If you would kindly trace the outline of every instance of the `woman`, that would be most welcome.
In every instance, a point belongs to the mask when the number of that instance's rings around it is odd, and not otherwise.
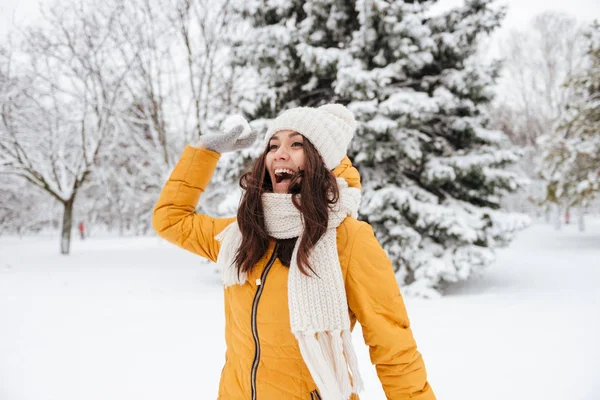
[[[356,127],[354,115],[340,104],[329,104],[318,108],[302,107],[288,110],[271,122],[265,137],[265,150],[239,182],[244,190],[236,218],[214,218],[194,212],[199,199],[208,184],[221,153],[238,150],[252,145],[256,137],[244,120],[223,134],[205,136],[196,147],[188,146],[163,189],[154,211],[153,226],[162,237],[220,265],[225,293],[226,335],[227,352],[219,389],[219,400],[249,399],[269,400],[292,399],[356,400],[362,385],[350,333],[357,319],[361,324],[365,341],[388,399],[436,399],[427,381],[424,363],[413,338],[405,308],[390,262],[377,240],[370,225],[356,219],[360,198],[360,177],[345,154]]]

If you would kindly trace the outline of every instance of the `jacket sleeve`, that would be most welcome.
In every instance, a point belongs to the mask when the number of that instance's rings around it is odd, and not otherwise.
[[[187,146],[163,188],[154,209],[152,221],[155,231],[163,238],[176,245],[215,262],[219,252],[220,244],[214,237],[236,218],[215,218],[194,212],[200,197],[207,186],[216,167],[221,154],[208,150]]]
[[[369,346],[371,362],[376,365],[376,370],[388,400],[414,399],[423,400],[435,400],[435,396],[429,384],[423,359],[417,348],[410,326],[404,302],[394,275],[392,264],[374,235],[372,227],[366,223],[361,223],[354,240],[346,277],[346,288],[349,306],[361,325],[365,342]]]

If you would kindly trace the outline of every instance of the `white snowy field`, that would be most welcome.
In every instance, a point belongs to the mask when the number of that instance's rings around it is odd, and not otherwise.
[[[0,400],[182,400],[215,399],[224,356],[222,292],[213,266],[157,238],[91,238],[82,242],[75,237],[70,257],[58,255],[58,238],[41,236],[28,239],[0,237]],[[424,356],[431,382],[439,400],[600,400],[600,219],[588,221],[588,232],[580,234],[573,225],[556,232],[549,225],[537,224],[521,234],[510,248],[500,251],[497,263],[481,277],[454,288],[447,296],[439,300],[405,299],[416,338]],[[385,399],[358,328],[354,333],[366,386],[362,400]]]

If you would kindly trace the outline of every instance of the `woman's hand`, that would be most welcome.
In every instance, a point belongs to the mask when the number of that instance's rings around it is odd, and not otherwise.
[[[230,152],[244,149],[250,147],[256,140],[258,136],[258,132],[253,132],[248,123],[241,115],[234,115],[226,119],[223,124],[223,133],[208,135],[203,135],[196,147],[208,149],[220,153]]]

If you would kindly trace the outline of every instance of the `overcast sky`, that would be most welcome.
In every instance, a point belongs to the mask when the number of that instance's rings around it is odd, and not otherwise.
[[[531,18],[536,15],[545,11],[556,11],[568,13],[577,18],[577,19],[591,21],[595,19],[600,19],[600,1],[596,0],[499,0],[498,4],[506,4],[510,7],[504,22],[504,28],[517,28],[528,23]],[[440,0],[436,7],[445,8],[450,8],[462,4],[464,0]]]
[[[551,10],[564,12],[568,13],[582,21],[590,21],[596,19],[600,20],[600,0],[500,0],[500,2],[509,5],[509,11],[504,23],[503,30],[507,30],[511,28],[518,28],[527,24],[533,16],[545,11]],[[37,9],[39,3],[48,3],[53,0],[0,0],[0,35],[3,37],[12,25],[13,16],[17,25],[21,24],[25,21],[34,19],[38,14]],[[436,7],[441,10],[462,4],[464,0],[440,0]]]

